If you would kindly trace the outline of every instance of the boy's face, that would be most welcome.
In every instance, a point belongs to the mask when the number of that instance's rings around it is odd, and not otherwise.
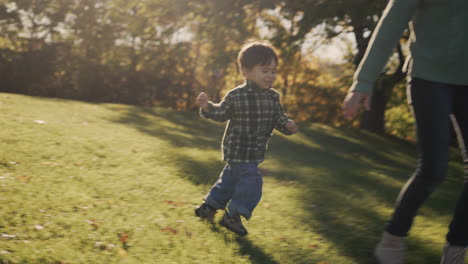
[[[272,59],[269,64],[263,65],[259,65],[261,64],[256,65],[251,69],[250,70],[243,68],[242,71],[243,74],[246,79],[254,82],[259,88],[263,90],[271,88],[276,78],[276,70],[277,66],[274,60]]]

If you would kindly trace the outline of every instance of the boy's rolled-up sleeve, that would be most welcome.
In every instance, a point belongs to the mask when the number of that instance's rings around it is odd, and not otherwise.
[[[229,92],[223,99],[220,103],[216,104],[212,102],[208,102],[208,111],[204,111],[201,107],[200,110],[200,116],[206,118],[211,119],[215,121],[222,122],[224,122],[232,118],[232,97]]]

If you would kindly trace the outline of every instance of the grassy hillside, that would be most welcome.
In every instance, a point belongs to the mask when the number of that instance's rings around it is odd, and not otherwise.
[[[271,139],[267,160],[261,166],[264,177],[264,195],[251,220],[244,223],[251,234],[241,239],[217,225],[211,226],[194,217],[193,210],[216,179],[224,164],[220,160],[219,143],[222,137],[223,125],[200,119],[196,113],[181,113],[159,108],[146,108],[113,104],[97,104],[5,94],[0,95],[0,263],[245,263],[316,263],[357,264],[367,263],[384,225],[392,211],[394,201],[402,185],[414,168],[415,152],[411,144],[358,131],[340,130],[317,124],[301,124],[301,133],[291,137],[276,135]],[[409,239],[408,264],[438,263],[448,222],[462,182],[462,168],[458,155],[453,154],[449,177],[421,210]]]

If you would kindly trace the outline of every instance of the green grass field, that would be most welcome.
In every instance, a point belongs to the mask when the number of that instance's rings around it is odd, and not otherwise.
[[[398,192],[414,168],[416,152],[412,144],[355,130],[337,129],[318,124],[300,124],[301,133],[291,137],[275,134],[270,143],[266,161],[260,166],[264,177],[264,195],[251,220],[244,223],[251,234],[242,239],[217,225],[212,226],[194,217],[193,209],[199,203],[223,167],[219,149],[224,125],[200,119],[196,113],[179,112],[158,108],[149,108],[112,104],[97,104],[0,93],[0,263],[106,263],[282,263],[359,264],[368,263],[374,247],[391,212]],[[454,150],[448,178],[421,210],[409,237],[407,262],[411,264],[438,264],[444,239],[455,201],[462,186],[462,166],[458,155]]]

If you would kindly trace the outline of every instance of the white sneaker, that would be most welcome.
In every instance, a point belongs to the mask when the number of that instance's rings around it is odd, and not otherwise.
[[[440,264],[464,264],[464,261],[466,253],[468,247],[456,246],[452,246],[447,243],[444,247],[443,250],[443,255]]]
[[[378,243],[374,252],[375,257],[379,264],[403,264],[404,262],[405,244],[404,237],[396,236],[384,231],[381,241]]]

